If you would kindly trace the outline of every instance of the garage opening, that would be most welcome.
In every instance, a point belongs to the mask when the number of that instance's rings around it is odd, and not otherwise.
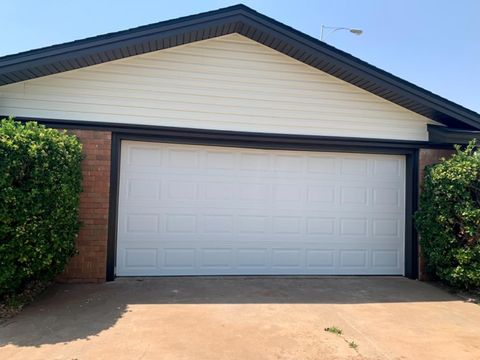
[[[405,156],[346,153],[270,150],[132,141],[123,140],[121,146],[117,235],[116,276],[209,275],[404,275],[405,223]]]

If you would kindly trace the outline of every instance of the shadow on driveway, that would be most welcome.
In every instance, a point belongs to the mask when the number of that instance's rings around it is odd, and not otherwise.
[[[167,305],[171,304],[176,306],[186,304],[198,305],[207,304],[324,304],[329,305],[437,302],[459,301],[456,297],[428,284],[397,277],[166,277],[164,278],[121,278],[111,283],[99,284],[57,284],[50,289],[35,303],[28,307],[16,317],[0,325],[0,346],[11,344],[19,346],[38,346],[46,344],[66,343],[78,339],[89,339],[112,327],[130,311],[129,306],[140,304]],[[167,307],[159,307],[160,311],[168,311]]]

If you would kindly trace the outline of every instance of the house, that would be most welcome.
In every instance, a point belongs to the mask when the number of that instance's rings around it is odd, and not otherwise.
[[[83,164],[84,187],[80,212],[83,225],[78,238],[78,253],[62,277],[71,281],[105,281],[120,276],[202,275],[402,275],[413,279],[419,276],[417,237],[412,221],[419,190],[419,171],[449,151],[453,143],[464,143],[480,132],[480,115],[373,66],[242,5],[232,7],[7,56],[0,58],[0,115],[39,122],[52,127],[68,129],[81,139],[86,157]]]

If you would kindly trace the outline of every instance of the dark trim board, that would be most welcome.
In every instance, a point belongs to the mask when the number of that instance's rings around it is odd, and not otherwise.
[[[279,146],[283,149],[287,146],[295,147],[299,144],[308,145],[314,147],[320,144],[333,146],[337,145],[342,146],[347,143],[353,146],[362,146],[366,148],[406,148],[410,149],[427,148],[451,148],[455,144],[465,144],[473,138],[480,139],[480,131],[475,131],[452,129],[442,126],[428,125],[429,141],[398,140],[371,138],[328,136],[249,132],[243,131],[216,130],[193,128],[188,128],[105,122],[59,119],[24,117],[15,117],[15,120],[24,122],[33,121],[54,128],[108,131],[121,134],[159,136],[172,141],[186,139],[193,141],[204,138],[215,139],[229,143],[237,142],[241,144],[250,143],[270,143],[272,147]],[[0,119],[8,118],[8,115],[0,115]]]
[[[162,138],[162,141],[178,142],[202,143],[207,139],[222,146],[256,147],[260,146],[273,149],[296,150],[306,150],[310,149],[315,150],[319,145],[326,146],[338,147],[340,152],[345,145],[362,148],[364,153],[368,148],[370,152],[375,153],[377,148],[382,149],[410,149],[427,148],[431,145],[426,141],[417,141],[348,137],[267,133],[189,128],[117,123],[89,121],[22,117],[15,117],[16,120],[24,122],[35,121],[46,126],[63,129],[72,129],[108,131],[132,136],[151,137],[155,139]],[[1,114],[0,119],[9,117]]]
[[[106,281],[113,281],[115,277],[116,246],[118,219],[118,198],[120,174],[120,161],[121,139],[116,133],[112,133],[111,142],[111,157],[110,180],[109,198],[108,227],[106,270]]]
[[[480,131],[472,131],[457,129],[453,129],[446,127],[435,125],[427,125],[428,130],[430,142],[433,144],[438,144],[441,146],[445,144],[453,144],[464,145],[468,144],[471,140],[475,139],[480,140]]]
[[[418,168],[418,148],[400,147],[395,148],[385,147],[373,147],[355,144],[340,138],[336,139],[338,143],[332,144],[318,142],[313,145],[297,141],[294,146],[277,143],[275,137],[269,139],[265,133],[262,141],[233,141],[227,136],[207,136],[190,138],[186,137],[164,136],[156,134],[151,135],[122,132],[112,132],[112,147],[110,191],[109,227],[107,251],[107,271],[106,275],[107,281],[115,280],[116,241],[118,205],[121,144],[122,140],[154,142],[164,142],[186,144],[255,148],[264,149],[293,150],[302,151],[324,151],[358,153],[367,153],[397,155],[402,155],[406,156],[405,209],[405,252],[404,256],[405,266],[405,276],[415,280],[418,276],[418,247],[417,236],[413,224],[413,215],[417,206]],[[276,143],[276,146],[271,145]]]
[[[419,150],[415,150],[414,152],[406,156],[406,171],[405,208],[405,276],[412,279],[418,279],[418,260],[419,262],[418,235],[414,223],[414,213],[416,212],[418,204],[419,178]]]

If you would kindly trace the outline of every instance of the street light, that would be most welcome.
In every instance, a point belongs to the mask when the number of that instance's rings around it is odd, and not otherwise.
[[[353,34],[354,34],[358,36],[362,34],[363,32],[362,30],[353,28],[343,27],[334,27],[321,25],[321,35],[320,39],[321,41],[325,41],[326,37],[327,37],[334,32],[338,31],[339,30],[346,30]],[[332,30],[330,32],[325,35],[324,34],[326,29]]]

